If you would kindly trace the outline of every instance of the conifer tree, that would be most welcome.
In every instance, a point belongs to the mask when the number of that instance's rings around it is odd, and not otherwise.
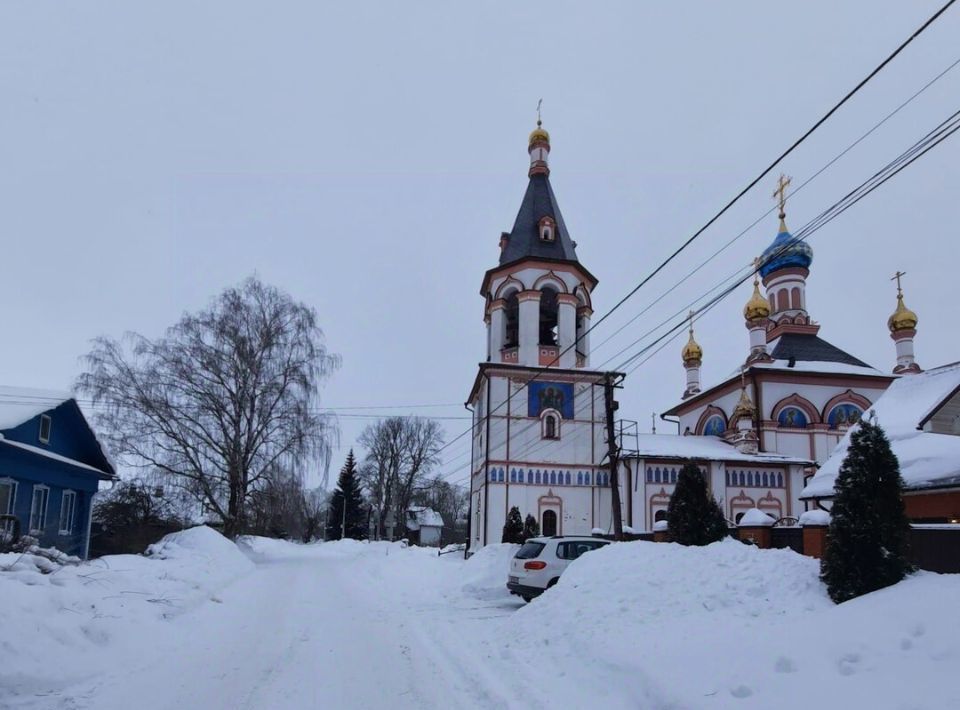
[[[522,539],[524,542],[529,539],[540,535],[540,528],[536,519],[530,513],[525,518],[523,526]]]
[[[910,529],[902,498],[902,480],[897,459],[882,428],[871,422],[862,420],[853,433],[847,455],[839,470],[826,548],[821,563],[821,579],[826,583],[831,599],[839,603],[899,582],[913,569],[907,558]]]
[[[503,529],[502,543],[515,543],[519,544],[523,542],[523,534],[524,524],[518,507],[514,506],[509,510],[506,522]]]
[[[709,490],[706,477],[696,464],[687,463],[680,470],[675,488],[670,500],[667,511],[668,528],[673,540],[684,545],[706,545],[722,539],[729,533],[723,512]]]
[[[355,457],[351,449],[339,476],[337,487],[331,498],[327,522],[326,535],[327,540],[340,540],[345,527],[345,537],[352,539],[362,539],[364,535],[364,502],[357,474]],[[346,510],[343,509],[346,501]]]

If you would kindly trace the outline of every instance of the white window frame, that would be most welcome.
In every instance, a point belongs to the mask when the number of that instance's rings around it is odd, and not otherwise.
[[[48,508],[50,487],[42,484],[34,484],[32,493],[29,526],[29,531],[31,534],[44,532],[46,525]],[[38,516],[36,511],[37,497],[37,493],[42,493],[43,505],[43,510]],[[35,519],[39,523],[39,527],[34,525]]]
[[[562,416],[554,409],[543,410],[541,417],[541,423],[542,427],[541,432],[541,438],[548,440],[561,440],[561,428]],[[554,421],[555,430],[553,436],[548,436],[547,426],[547,421],[552,418]]]
[[[38,438],[40,442],[45,444],[49,443],[52,431],[52,417],[46,414],[40,414],[40,426],[38,434]],[[46,421],[47,432],[47,436],[43,437],[44,424]]]
[[[66,489],[62,492],[59,525],[59,535],[72,535],[76,516],[76,511],[77,495],[76,491],[70,489]],[[66,529],[64,526],[64,508],[69,498],[70,503],[69,514],[69,518]]]
[[[7,477],[0,477],[0,486],[4,485],[8,485],[12,488],[11,493],[8,503],[8,510],[0,510],[0,515],[5,514],[15,514],[15,506],[19,482],[13,478]]]

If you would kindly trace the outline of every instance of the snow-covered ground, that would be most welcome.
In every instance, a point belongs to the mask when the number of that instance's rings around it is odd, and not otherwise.
[[[960,575],[919,574],[895,587],[840,606],[831,604],[817,578],[817,562],[788,551],[763,551],[729,541],[701,549],[640,542],[607,546],[571,564],[558,586],[528,606],[506,592],[504,582],[512,545],[492,546],[470,559],[394,544],[345,542],[305,545],[250,537],[236,546],[205,527],[170,536],[144,556],[115,556],[43,575],[30,557],[0,556],[0,566],[17,565],[0,575],[0,708],[344,708],[522,707],[581,708],[960,708],[960,663]]]

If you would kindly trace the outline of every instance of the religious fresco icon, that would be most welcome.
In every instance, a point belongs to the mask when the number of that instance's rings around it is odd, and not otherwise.
[[[831,410],[827,418],[827,422],[831,430],[840,427],[846,427],[855,424],[859,421],[863,411],[856,405],[846,403],[838,405]]]
[[[725,430],[726,426],[722,417],[718,415],[714,415],[708,419],[704,426],[703,435],[708,436],[721,436]]]
[[[786,407],[779,413],[778,420],[779,425],[783,427],[800,428],[804,428],[808,425],[808,420],[806,415],[803,411],[796,407]]]
[[[558,411],[564,419],[574,419],[574,392],[572,383],[560,383],[533,381],[528,385],[528,417],[539,417],[542,411],[546,409],[552,409]]]

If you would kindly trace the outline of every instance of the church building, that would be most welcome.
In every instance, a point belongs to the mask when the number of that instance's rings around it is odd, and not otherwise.
[[[516,505],[522,516],[533,515],[544,535],[589,534],[594,527],[609,528],[611,517],[609,470],[602,462],[606,451],[603,373],[591,370],[589,333],[593,293],[598,281],[577,258],[576,245],[567,229],[549,179],[550,136],[539,122],[529,137],[529,182],[512,230],[500,235],[498,264],[486,272],[481,285],[488,346],[467,400],[474,420],[472,440],[470,550],[500,542],[508,511]]]

